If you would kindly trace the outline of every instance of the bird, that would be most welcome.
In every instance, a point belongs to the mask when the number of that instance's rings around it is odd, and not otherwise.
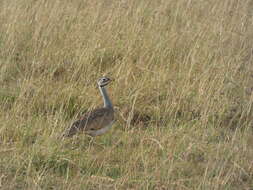
[[[73,123],[67,130],[64,134],[63,137],[71,137],[75,135],[80,132],[82,132],[89,135],[93,137],[101,135],[107,132],[115,121],[114,118],[114,108],[112,103],[108,95],[107,91],[105,87],[113,80],[105,76],[103,76],[97,80],[97,83],[98,87],[103,99],[104,105],[102,108],[98,108],[85,114],[78,120]]]

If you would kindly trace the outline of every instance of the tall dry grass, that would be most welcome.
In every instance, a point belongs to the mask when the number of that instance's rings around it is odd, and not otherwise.
[[[240,1],[234,0],[177,0],[138,0],[119,1],[79,0],[68,1],[30,0],[2,0],[0,4],[0,98],[0,185],[0,189],[251,189],[253,185],[252,111],[253,71],[252,63],[253,41],[253,2],[249,0]],[[108,134],[93,139],[81,134],[73,139],[56,140],[59,135],[80,114],[101,104],[101,98],[95,84],[96,79],[103,75],[113,76],[117,81],[109,87],[110,95],[118,111],[118,121]]]

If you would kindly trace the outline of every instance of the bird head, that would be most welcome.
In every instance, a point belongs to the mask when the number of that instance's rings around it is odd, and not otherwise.
[[[113,80],[109,78],[104,76],[105,77],[99,78],[97,82],[98,86],[103,87],[109,84],[109,83]]]

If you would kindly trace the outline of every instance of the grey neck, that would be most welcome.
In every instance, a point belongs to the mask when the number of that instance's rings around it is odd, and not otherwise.
[[[99,89],[101,94],[103,98],[104,103],[104,107],[112,108],[113,110],[113,105],[112,104],[105,88],[106,87],[103,87],[99,86]]]

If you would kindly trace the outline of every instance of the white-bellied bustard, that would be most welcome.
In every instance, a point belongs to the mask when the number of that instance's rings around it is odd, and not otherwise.
[[[114,111],[113,106],[109,97],[106,90],[105,86],[109,84],[112,80],[110,78],[106,77],[101,77],[103,78],[98,79],[97,83],[104,102],[104,107],[96,109],[83,115],[80,119],[74,122],[69,129],[65,132],[64,137],[71,137],[79,132],[83,132],[91,136],[96,136],[101,135],[108,131],[111,127],[114,121]]]

